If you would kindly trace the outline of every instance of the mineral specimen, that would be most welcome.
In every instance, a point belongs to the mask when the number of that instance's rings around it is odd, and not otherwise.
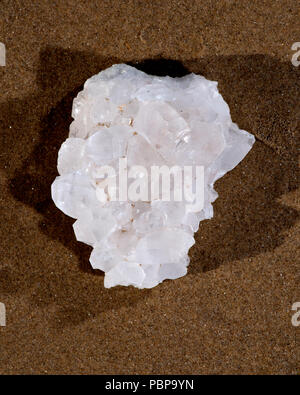
[[[232,122],[228,106],[218,91],[216,82],[210,81],[199,75],[191,74],[181,78],[150,76],[126,64],[117,64],[103,71],[86,81],[83,91],[74,99],[69,138],[62,144],[58,156],[58,176],[52,184],[52,197],[57,207],[76,220],[73,226],[77,239],[93,247],[90,259],[91,267],[105,271],[104,286],[109,287],[120,285],[147,288],[154,287],[165,279],[175,279],[186,274],[189,262],[188,251],[195,241],[193,235],[198,230],[199,222],[213,216],[212,203],[218,196],[213,187],[214,182],[236,166],[246,155],[255,141],[254,137]]]

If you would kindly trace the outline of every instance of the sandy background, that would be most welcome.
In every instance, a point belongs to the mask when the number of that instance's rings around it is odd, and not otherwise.
[[[299,138],[300,69],[291,64],[292,44],[300,39],[299,2],[295,0],[209,1],[167,0],[61,1],[1,0],[0,5],[0,39],[7,47],[7,65],[0,68],[0,213],[1,217],[0,254],[0,302],[5,303],[7,312],[7,327],[0,327],[0,373],[65,373],[111,374],[144,373],[201,374],[206,373],[299,374],[299,328],[291,326],[292,304],[300,300],[299,283],[299,179],[297,149]],[[74,239],[71,220],[55,208],[50,196],[50,186],[56,175],[57,151],[68,133],[72,100],[88,77],[116,62],[143,62],[142,68],[149,71],[179,75],[187,70],[202,74],[207,78],[219,81],[219,89],[230,107],[233,119],[242,128],[254,134],[258,139],[245,161],[215,184],[220,198],[214,203],[215,215],[212,220],[201,223],[196,245],[191,250],[191,262],[188,275],[175,281],[167,281],[150,291],[125,288],[103,289],[103,274],[91,270],[88,261],[90,248]]]

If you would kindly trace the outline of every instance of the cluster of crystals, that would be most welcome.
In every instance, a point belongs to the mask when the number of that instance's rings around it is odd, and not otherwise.
[[[52,197],[57,207],[76,220],[73,226],[77,239],[94,247],[90,259],[91,267],[105,271],[104,286],[109,287],[120,285],[132,285],[139,288],[152,288],[165,279],[174,279],[185,275],[189,262],[188,251],[194,243],[194,234],[198,229],[200,221],[213,217],[212,202],[218,197],[212,186],[215,181],[237,165],[250,150],[254,142],[254,137],[245,131],[241,130],[231,120],[229,108],[218,91],[216,83],[194,74],[179,78],[151,76],[125,64],[119,64],[101,72],[86,81],[83,91],[74,99],[69,138],[62,144],[58,157],[58,176],[52,184]],[[153,200],[143,201],[104,201],[99,198],[97,170],[100,166],[109,165],[117,169],[119,158],[127,158],[128,167],[138,164],[150,170],[150,166],[204,166],[204,206],[198,213],[186,210],[186,202]]]

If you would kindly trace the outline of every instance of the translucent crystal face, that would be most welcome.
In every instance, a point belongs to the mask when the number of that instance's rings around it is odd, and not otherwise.
[[[255,138],[232,122],[228,106],[218,92],[217,83],[194,74],[179,78],[151,76],[125,64],[119,64],[101,72],[86,81],[83,91],[74,99],[69,138],[63,143],[58,155],[58,167],[59,175],[52,184],[52,197],[57,207],[76,220],[73,226],[77,239],[94,247],[90,259],[92,267],[105,271],[104,286],[109,287],[120,285],[131,285],[141,288],[152,288],[165,279],[175,279],[186,274],[189,262],[188,251],[195,241],[193,235],[198,229],[200,220],[213,217],[212,203],[218,195],[213,188],[214,182],[236,166],[250,150]],[[153,196],[150,191],[157,186],[149,176],[155,166],[159,168],[201,168],[201,191],[187,184],[194,198],[188,201],[184,197],[176,200],[173,194],[180,188],[170,176],[170,199],[164,199],[161,194]],[[128,173],[121,172],[120,167],[121,160],[126,161],[128,170],[135,166],[135,170]],[[194,172],[190,184],[200,180],[200,173]],[[195,202],[202,193],[202,204],[190,206],[191,201]],[[113,187],[107,187],[108,180]],[[127,197],[123,196],[125,187]]]

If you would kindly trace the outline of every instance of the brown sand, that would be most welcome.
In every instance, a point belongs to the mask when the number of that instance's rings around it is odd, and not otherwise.
[[[89,373],[111,374],[144,373],[201,374],[205,373],[296,374],[299,370],[299,328],[291,326],[292,304],[299,300],[299,191],[297,185],[299,178],[296,150],[299,139],[300,68],[291,64],[291,45],[300,39],[299,2],[295,0],[208,1],[168,0],[90,1],[2,0],[0,4],[0,39],[7,47],[7,66],[0,68],[1,251],[0,272],[0,302],[6,303],[7,327],[0,327],[0,373]],[[152,290],[125,288],[103,289],[103,275],[91,270],[88,261],[90,248],[76,241],[72,229],[72,221],[55,208],[50,196],[50,185],[56,175],[57,150],[68,133],[72,100],[88,77],[117,62],[134,62],[161,58],[177,60],[187,69],[218,81],[220,90],[231,109],[233,120],[258,138],[254,148],[241,164],[216,184],[220,197],[214,204],[215,218],[202,222],[192,252],[188,276],[174,281],[167,281]]]

